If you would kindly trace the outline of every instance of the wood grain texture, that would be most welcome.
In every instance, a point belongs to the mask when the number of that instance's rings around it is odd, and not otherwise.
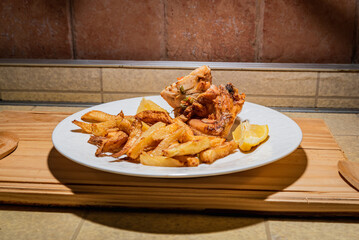
[[[14,133],[7,131],[0,131],[0,159],[1,159],[9,154],[17,147],[19,139]]]
[[[16,204],[33,204],[71,206],[111,206],[157,208],[204,209],[225,209],[291,213],[297,212],[328,213],[359,215],[359,193],[345,182],[338,173],[337,164],[339,160],[346,160],[323,120],[302,118],[294,119],[303,130],[303,140],[299,148],[287,157],[265,166],[247,171],[219,176],[188,179],[165,179],[133,177],[99,171],[78,164],[64,157],[54,149],[51,140],[51,134],[56,125],[70,114],[47,112],[22,112],[2,111],[0,115],[0,130],[9,130],[14,132],[19,136],[20,140],[18,147],[14,152],[0,161],[0,202]]]

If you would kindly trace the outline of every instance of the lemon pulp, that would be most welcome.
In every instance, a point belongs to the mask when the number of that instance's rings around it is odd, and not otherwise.
[[[247,121],[243,121],[232,133],[233,137],[233,140],[237,143],[239,148],[243,151],[250,151],[252,147],[259,145],[262,142],[268,137],[269,130],[268,125],[261,125],[251,124]]]

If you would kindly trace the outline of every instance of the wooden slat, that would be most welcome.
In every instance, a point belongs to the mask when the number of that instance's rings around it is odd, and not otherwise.
[[[0,161],[0,201],[5,203],[26,204],[50,204],[70,206],[88,205],[105,206],[204,209],[232,209],[258,211],[283,212],[311,212],[322,213],[331,212],[351,214],[359,214],[359,193],[349,186],[339,175],[337,169],[337,161],[346,159],[322,119],[306,119],[300,118],[294,119],[303,130],[303,140],[299,148],[287,157],[266,166],[243,172],[211,177],[188,179],[161,179],[133,177],[103,172],[82,166],[64,157],[55,150],[51,141],[51,134],[57,123],[69,115],[65,113],[41,112],[22,112],[2,111],[0,115],[0,130],[10,130],[16,133],[20,138],[19,145],[15,152]]]

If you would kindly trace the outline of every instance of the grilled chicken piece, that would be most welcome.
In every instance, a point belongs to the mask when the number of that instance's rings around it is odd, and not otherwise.
[[[211,69],[207,66],[203,66],[198,68],[193,71],[188,75],[180,79],[176,82],[167,87],[161,92],[161,96],[167,101],[167,103],[175,109],[181,108],[181,103],[185,98],[190,96],[196,98],[199,94],[204,92],[211,86],[212,82]]]
[[[245,100],[245,94],[239,94],[237,89],[230,83],[225,85],[221,85],[217,88],[213,85],[216,90],[213,92],[217,93],[216,97],[213,99],[214,96],[213,93],[209,94],[204,93],[201,99],[202,94],[196,99],[204,103],[207,101],[211,101],[211,103],[206,105],[207,110],[209,114],[208,114],[206,118],[192,118],[197,116],[198,114],[195,107],[192,108],[193,113],[187,123],[193,128],[196,129],[205,134],[223,137],[227,137],[228,134],[234,122],[237,115],[241,110]],[[197,102],[198,104],[200,105],[202,104]],[[195,104],[191,105],[194,106]]]
[[[245,94],[239,94],[237,89],[230,83],[224,85],[216,86],[212,84],[211,69],[207,66],[202,66],[166,88],[161,92],[161,96],[167,101],[169,105],[173,107],[175,116],[181,116],[182,119],[195,130],[201,134],[225,137],[227,136],[235,120],[236,116],[241,110],[244,103]]]

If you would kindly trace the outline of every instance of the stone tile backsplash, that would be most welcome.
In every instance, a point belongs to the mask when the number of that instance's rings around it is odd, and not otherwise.
[[[134,97],[158,95],[163,88],[175,81],[180,77],[189,73],[194,69],[121,67],[80,67],[72,66],[64,67],[38,66],[34,67],[28,66],[0,66],[0,96],[3,101],[55,102],[99,103]],[[340,72],[336,71],[320,71],[310,70],[306,71],[286,70],[267,70],[259,69],[255,70],[237,69],[220,70],[212,69],[213,83],[217,85],[232,82],[239,90],[247,95],[247,101],[267,106],[278,107],[343,108],[350,108],[359,109],[359,72],[355,71]]]

